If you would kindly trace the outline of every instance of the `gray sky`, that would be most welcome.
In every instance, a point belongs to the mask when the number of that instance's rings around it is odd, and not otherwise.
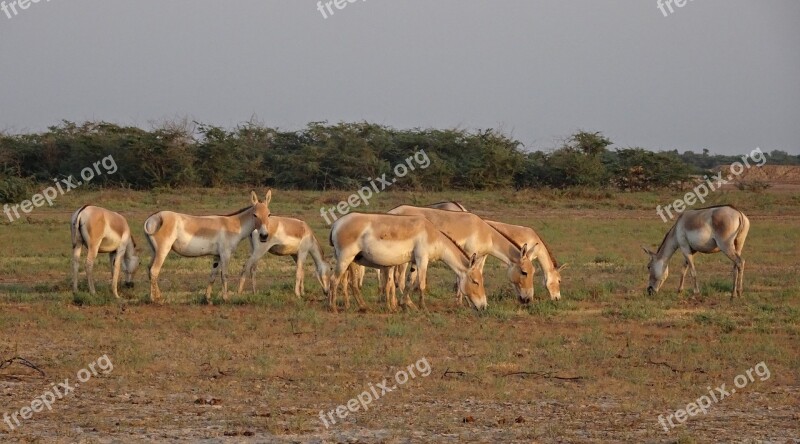
[[[325,20],[315,0],[160,1],[40,0],[10,19],[0,10],[0,130],[15,132],[43,129],[62,120],[103,120],[149,128],[154,121],[183,117],[229,127],[252,118],[270,126],[296,130],[310,121],[369,121],[403,128],[428,127],[500,128],[532,149],[552,149],[559,139],[579,129],[603,132],[618,145],[742,154],[756,147],[800,153],[800,0],[694,0],[665,18],[654,0],[377,0],[355,1]]]

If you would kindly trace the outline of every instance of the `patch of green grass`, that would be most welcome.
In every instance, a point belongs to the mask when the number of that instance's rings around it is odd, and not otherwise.
[[[408,326],[403,322],[397,318],[389,318],[385,331],[385,336],[392,338],[400,338],[405,336],[408,334],[409,330]]]
[[[730,333],[736,329],[736,322],[723,313],[715,311],[706,311],[695,315],[694,319],[697,324],[704,325],[709,325],[718,327],[721,330],[726,333]]]
[[[72,303],[77,306],[100,306],[107,305],[115,301],[115,297],[99,292],[93,295],[87,292],[80,292],[74,293],[72,299]]]
[[[663,311],[655,306],[655,304],[646,300],[634,300],[624,302],[620,305],[605,308],[602,313],[605,317],[614,319],[640,321],[644,321],[656,319],[663,317]]]

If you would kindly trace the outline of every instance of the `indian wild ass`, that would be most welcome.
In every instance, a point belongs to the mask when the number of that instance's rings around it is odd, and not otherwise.
[[[480,217],[468,212],[443,210],[405,205],[401,205],[389,211],[388,214],[415,215],[423,216],[429,220],[440,230],[453,240],[468,254],[476,254],[482,271],[487,255],[491,255],[497,258],[507,265],[507,277],[512,284],[520,301],[527,304],[533,297],[533,280],[534,270],[530,259],[536,246],[527,244],[517,245],[500,232],[483,221]],[[405,279],[406,265],[401,265],[399,269],[400,274],[394,278],[401,281]]]
[[[745,261],[740,257],[750,226],[749,220],[743,213],[732,206],[727,205],[687,211],[680,215],[674,225],[667,233],[657,251],[653,252],[646,247],[642,247],[651,258],[648,264],[649,276],[648,295],[655,295],[668,277],[668,262],[673,254],[680,248],[685,260],[678,291],[682,293],[687,270],[691,270],[691,274],[694,281],[694,294],[700,294],[694,262],[694,256],[697,252],[709,254],[722,251],[734,264],[733,271],[733,288],[731,299],[736,295],[741,296],[743,291],[743,278]]]
[[[551,300],[560,300],[561,296],[560,290],[561,278],[560,272],[566,267],[566,264],[559,265],[548,246],[534,230],[528,227],[508,224],[487,220],[485,222],[518,245],[537,245],[534,249],[534,254],[529,258],[532,260],[537,259],[544,272],[543,282],[549,293]]]
[[[212,288],[218,274],[221,276],[223,300],[228,301],[227,284],[227,267],[232,253],[241,241],[257,229],[259,242],[267,243],[269,233],[267,226],[270,214],[269,205],[272,195],[271,190],[266,193],[264,202],[259,202],[256,192],[250,192],[251,205],[227,216],[194,216],[168,211],[163,211],[153,214],[144,222],[144,230],[153,252],[153,257],[150,267],[151,301],[163,301],[158,284],[158,278],[165,259],[171,250],[182,256],[190,257],[213,256],[212,271],[205,295],[207,301],[210,305]]]
[[[381,269],[386,277],[385,283],[387,287],[391,281],[387,268],[414,261],[419,270],[420,307],[425,308],[424,296],[426,289],[427,268],[430,261],[441,260],[457,274],[460,291],[466,294],[475,308],[481,310],[487,307],[481,264],[475,254],[470,257],[450,238],[425,217],[378,214],[351,213],[335,221],[331,229],[330,242],[333,247],[336,262],[329,294],[330,309],[336,312],[337,286],[352,262],[368,267]],[[356,298],[362,310],[367,306],[357,292]],[[387,298],[391,310],[395,308],[391,300]],[[412,302],[406,306],[413,306]]]
[[[310,255],[315,265],[316,276],[321,285],[326,296],[329,290],[330,266],[324,259],[324,253],[322,248],[309,225],[305,222],[297,219],[274,216],[270,216],[268,224],[268,239],[266,243],[260,242],[258,233],[254,231],[250,237],[251,255],[243,268],[238,287],[239,295],[243,291],[247,275],[250,275],[253,293],[256,293],[255,273],[258,262],[267,252],[277,256],[291,256],[296,264],[295,295],[300,298],[304,293],[304,265],[306,258]]]
[[[121,268],[125,275],[125,282],[127,287],[133,287],[132,277],[140,262],[135,250],[135,243],[126,220],[121,214],[100,207],[85,205],[75,212],[71,218],[71,232],[73,252],[73,291],[77,293],[78,289],[78,279],[82,246],[87,248],[86,268],[89,290],[92,295],[96,294],[93,275],[94,263],[98,253],[110,253],[110,257],[112,269],[112,293],[119,300],[118,283]]]
[[[532,259],[538,260],[544,272],[543,282],[549,293],[552,300],[560,300],[561,296],[560,289],[561,278],[560,271],[566,268],[566,263],[560,266],[547,245],[535,231],[529,227],[507,224],[494,221],[486,220],[487,223],[499,231],[518,245],[538,245]],[[452,211],[468,211],[463,205],[458,202],[452,201],[446,201],[430,205],[427,207]],[[414,279],[410,275],[409,280]]]

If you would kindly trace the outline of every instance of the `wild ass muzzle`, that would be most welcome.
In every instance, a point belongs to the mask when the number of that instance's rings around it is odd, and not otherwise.
[[[96,295],[93,273],[94,263],[99,253],[109,253],[112,271],[112,293],[119,300],[118,283],[121,269],[125,274],[125,281],[126,287],[133,287],[133,276],[139,264],[139,260],[135,250],[135,243],[130,231],[128,223],[124,217],[118,213],[100,207],[87,205],[78,210],[71,216],[71,233],[73,252],[72,266],[73,270],[73,292],[77,293],[80,262],[82,247],[86,247],[87,253],[85,268],[88,282],[89,290],[92,295]]]
[[[187,257],[213,256],[212,270],[205,296],[207,303],[211,303],[212,288],[217,276],[221,276],[223,301],[228,301],[227,282],[227,269],[232,253],[241,241],[257,230],[259,242],[266,243],[268,239],[268,221],[270,214],[269,205],[273,192],[269,189],[263,202],[259,202],[257,194],[253,191],[250,195],[250,206],[225,216],[194,216],[168,211],[163,211],[153,214],[144,222],[144,230],[154,255],[150,266],[151,300],[155,302],[164,302],[158,284],[158,278],[164,262],[169,252],[173,251],[182,256]]]
[[[731,298],[742,295],[743,289],[744,260],[741,255],[750,226],[749,219],[742,212],[729,205],[685,211],[667,233],[657,251],[642,247],[650,257],[648,265],[649,275],[648,294],[653,295],[657,293],[667,278],[669,272],[668,267],[669,260],[679,248],[684,256],[684,263],[678,291],[679,293],[683,291],[687,270],[690,270],[694,283],[694,294],[700,294],[694,262],[694,256],[697,252],[708,254],[722,252],[733,262],[733,287]]]

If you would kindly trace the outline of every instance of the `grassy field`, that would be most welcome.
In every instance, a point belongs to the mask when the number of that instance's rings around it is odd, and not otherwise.
[[[221,214],[247,205],[247,189],[200,189],[173,191],[76,191],[60,198],[52,208],[39,208],[22,220],[0,224],[0,361],[20,356],[40,367],[45,376],[16,362],[0,369],[0,415],[17,411],[67,377],[74,382],[78,371],[105,354],[113,363],[113,371],[95,376],[12,431],[0,421],[0,442],[234,441],[325,442],[629,442],[792,441],[800,436],[800,193],[789,190],[755,193],[732,190],[714,193],[709,204],[732,203],[749,215],[752,225],[745,249],[745,295],[731,302],[731,263],[722,255],[701,256],[696,261],[702,293],[697,297],[675,294],[682,259],[673,256],[670,278],[658,296],[646,297],[646,257],[639,246],[656,246],[669,227],[655,213],[655,205],[665,205],[680,197],[674,193],[608,193],[603,191],[436,193],[395,192],[378,195],[366,210],[379,213],[401,203],[424,204],[453,198],[483,217],[535,227],[567,269],[562,272],[562,301],[551,303],[537,271],[536,301],[524,307],[516,302],[497,260],[488,259],[486,272],[490,309],[482,314],[454,305],[451,272],[439,264],[431,269],[428,311],[388,314],[376,300],[376,282],[371,272],[365,282],[369,313],[328,313],[309,260],[304,301],[295,298],[292,259],[269,256],[259,265],[259,293],[236,296],[223,305],[216,285],[214,307],[201,304],[212,260],[169,257],[161,274],[161,289],[170,302],[163,306],[149,305],[146,267],[151,257],[140,228],[145,218],[159,208],[198,214]],[[120,288],[126,303],[118,304],[110,294],[110,272],[103,257],[96,268],[99,295],[89,297],[83,274],[79,295],[71,292],[69,216],[85,202],[122,212],[131,224],[143,260],[133,289]],[[347,192],[274,191],[272,214],[299,217],[310,223],[330,256],[327,228],[319,210],[347,198]],[[430,375],[419,374],[369,405],[326,428],[319,417],[424,358],[430,365]],[[666,432],[659,421],[725,383],[729,391],[737,377],[763,362],[770,378],[758,377],[708,409]],[[239,246],[228,277],[235,282],[249,252],[246,243]]]

